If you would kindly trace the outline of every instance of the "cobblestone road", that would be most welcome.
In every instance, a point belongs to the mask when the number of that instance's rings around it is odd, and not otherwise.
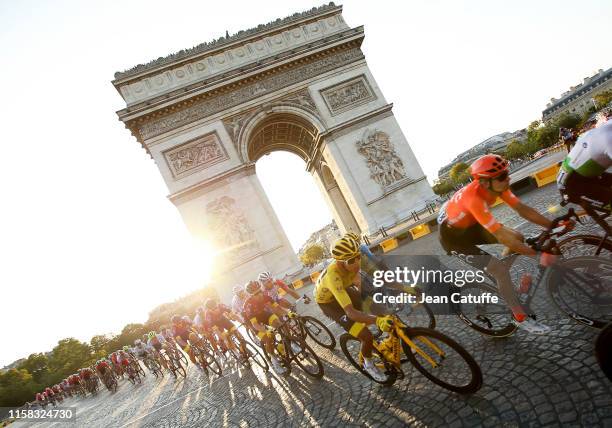
[[[208,378],[191,365],[186,379],[177,381],[168,376],[158,381],[149,375],[141,385],[133,386],[123,380],[115,395],[102,390],[96,397],[69,401],[69,405],[77,405],[77,425],[81,427],[116,427],[281,426],[451,426],[597,426],[612,427],[612,384],[601,373],[593,356],[593,342],[596,331],[558,315],[542,319],[554,329],[546,336],[528,335],[520,331],[510,338],[494,340],[480,336],[461,323],[455,316],[437,316],[438,329],[453,337],[468,349],[480,364],[484,378],[483,388],[473,396],[461,397],[434,385],[413,369],[408,369],[406,377],[391,387],[382,387],[370,382],[349,365],[338,348],[333,352],[316,347],[325,364],[325,377],[320,380],[312,380],[296,367],[289,378],[227,366],[222,378]],[[525,202],[542,210],[557,198],[553,186],[535,191],[523,197]],[[432,235],[398,250],[403,253],[438,254],[441,250]],[[508,220],[508,208],[499,206],[495,212],[511,226],[517,226],[518,220]],[[322,317],[313,304],[304,310]],[[333,326],[333,331],[339,335],[340,330]]]

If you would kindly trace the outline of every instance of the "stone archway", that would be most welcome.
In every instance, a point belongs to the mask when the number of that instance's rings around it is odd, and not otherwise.
[[[255,173],[254,163],[263,155],[274,150],[287,150],[301,157],[324,195],[340,228],[371,234],[382,226],[389,227],[408,217],[413,209],[433,197],[433,193],[387,102],[370,71],[360,47],[364,37],[363,27],[349,28],[342,16],[342,7],[332,3],[156,60],[115,75],[114,85],[127,105],[117,115],[155,161],[170,191],[169,199],[176,205],[191,233],[212,240],[221,252],[217,282],[223,296],[236,283],[242,283],[266,269],[280,276],[299,270],[300,265]]]
[[[283,150],[291,152],[302,158],[306,163],[310,160],[311,152],[318,137],[319,133],[318,129],[312,125],[309,121],[293,113],[267,113],[263,118],[257,121],[246,137],[245,148],[248,161],[255,162],[262,156],[273,151]]]

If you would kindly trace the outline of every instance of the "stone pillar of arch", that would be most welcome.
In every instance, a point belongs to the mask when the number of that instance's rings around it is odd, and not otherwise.
[[[351,211],[351,209],[343,195],[341,190],[330,169],[325,163],[322,163],[318,169],[313,174],[320,189],[326,200],[328,205],[333,213],[334,219],[342,234],[349,231],[361,234],[361,230]]]
[[[116,74],[113,83],[127,104],[117,115],[155,161],[170,191],[169,198],[176,206],[193,235],[210,240],[220,252],[216,282],[222,296],[228,296],[232,285],[245,282],[266,269],[279,276],[295,272],[301,267],[256,175],[255,162],[262,156],[275,150],[287,150],[301,157],[323,193],[340,228],[371,234],[382,226],[389,227],[408,217],[411,211],[433,197],[433,193],[387,102],[370,71],[360,47],[364,37],[363,27],[349,28],[342,16],[342,7],[330,4],[268,23]]]

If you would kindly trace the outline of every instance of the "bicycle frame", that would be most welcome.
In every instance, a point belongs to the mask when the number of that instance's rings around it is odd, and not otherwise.
[[[435,361],[417,344],[406,335],[403,329],[407,327],[398,317],[393,317],[394,321],[394,327],[387,338],[380,342],[374,340],[373,345],[385,358],[389,362],[399,369],[401,365],[401,355],[402,351],[401,340],[408,345],[427,361],[434,369],[440,365]],[[419,340],[432,349],[440,356],[444,357],[446,353],[428,339],[420,336]],[[360,361],[363,365],[363,357],[360,353]]]

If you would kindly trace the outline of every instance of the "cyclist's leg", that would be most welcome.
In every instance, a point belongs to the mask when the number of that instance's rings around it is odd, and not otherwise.
[[[265,327],[264,323],[260,322],[262,317],[255,317],[250,320],[251,321],[251,325],[257,333],[257,337],[258,337],[269,356],[271,356],[274,354],[274,350],[272,338],[270,334]]]
[[[233,348],[234,342],[231,340],[229,340],[229,336],[233,336],[239,341],[240,345],[240,350],[242,354],[246,354],[245,340],[242,335],[238,330],[237,326],[231,321],[225,317],[221,317],[220,324],[227,332],[228,336],[228,341]]]
[[[197,364],[194,353],[193,352],[190,345],[179,336],[178,335],[175,339],[176,343],[188,354],[189,358],[194,365]]]
[[[278,304],[283,308],[288,310],[291,309],[291,303],[287,300],[283,298],[279,298],[278,300]]]
[[[344,329],[348,333],[361,341],[361,353],[366,358],[371,358],[373,347],[373,337],[371,333],[364,323],[356,322],[348,318],[344,310],[336,300],[329,303],[317,303],[325,316],[334,321]],[[362,310],[362,304],[358,290],[348,287],[347,292],[355,309]]]
[[[477,245],[493,244],[498,242],[496,238],[479,224],[475,225],[463,230],[452,228],[445,223],[440,226],[440,242],[447,254],[456,256],[471,266],[477,269],[485,270],[492,275],[496,282],[500,293],[511,310],[515,319],[520,322],[525,320],[527,315],[514,290],[509,270],[501,261],[481,250]],[[517,237],[522,240],[522,235],[516,231]]]

